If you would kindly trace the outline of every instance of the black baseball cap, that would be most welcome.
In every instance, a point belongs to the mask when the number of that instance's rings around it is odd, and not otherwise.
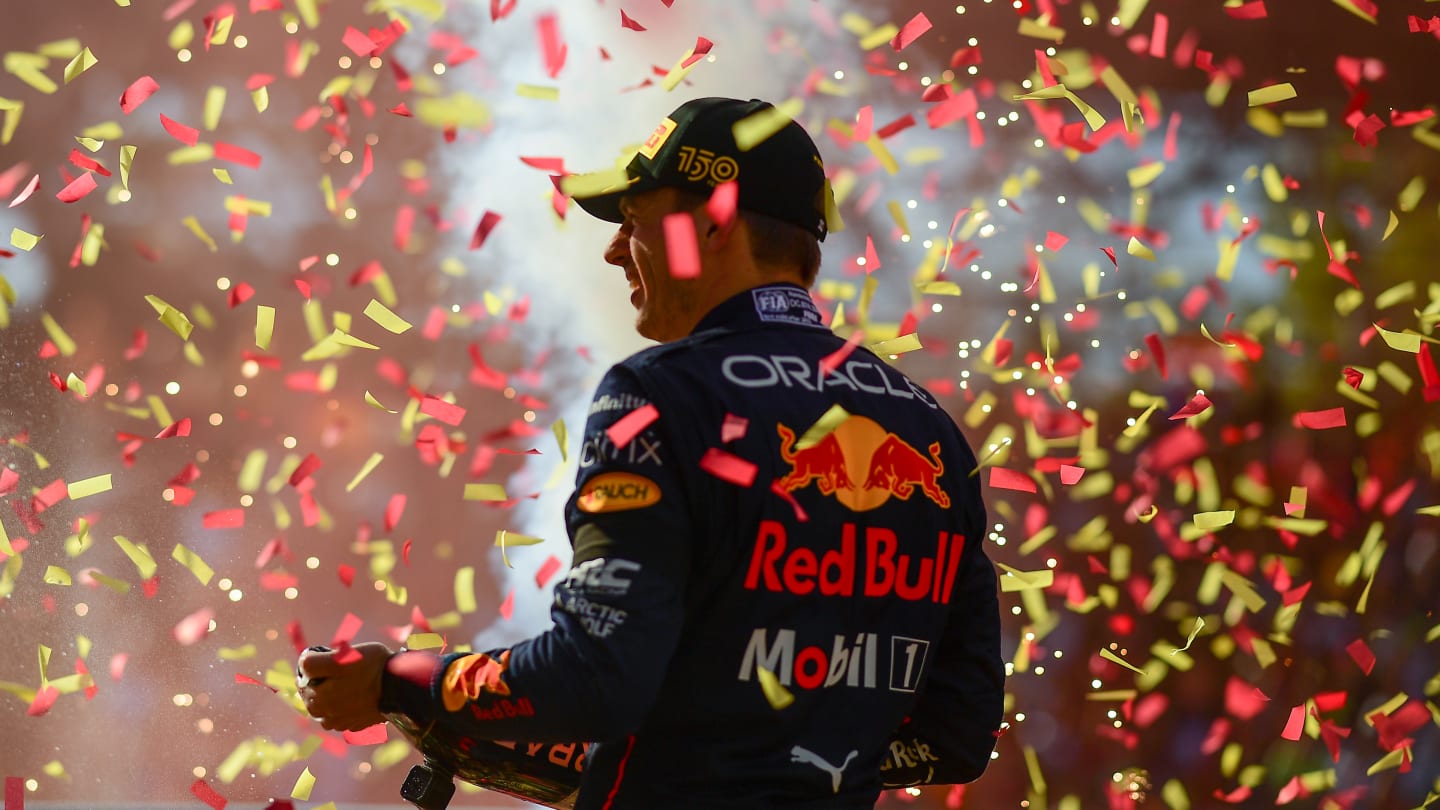
[[[657,126],[625,169],[630,182],[624,187],[574,199],[583,210],[602,220],[618,223],[624,221],[619,207],[620,197],[664,187],[675,187],[708,198],[718,184],[732,180],[738,183],[737,207],[798,226],[823,242],[828,230],[826,213],[829,194],[823,163],[815,143],[801,125],[789,119],[777,131],[746,149],[737,144],[736,124],[759,114],[783,115],[772,104],[756,99],[746,101],[720,97],[706,97],[689,101],[675,110]]]

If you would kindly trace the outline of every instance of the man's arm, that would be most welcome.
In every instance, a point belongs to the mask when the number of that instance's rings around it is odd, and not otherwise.
[[[661,421],[627,438],[622,419],[648,403],[645,392],[629,371],[616,367],[603,380],[592,404],[583,442],[576,491],[566,509],[574,553],[571,571],[555,590],[552,628],[505,651],[440,657],[419,653],[401,653],[390,660],[382,684],[382,709],[404,713],[423,723],[435,719],[476,739],[578,740],[602,741],[624,736],[639,725],[655,699],[682,629],[684,589],[689,570],[692,533],[676,455],[665,436]]]
[[[1004,669],[1000,649],[1000,624],[995,571],[983,548],[986,519],[976,483],[971,493],[980,515],[970,524],[972,536],[967,537],[961,572],[945,630],[938,646],[936,664],[910,716],[891,737],[891,750],[881,768],[882,783],[888,788],[928,784],[955,784],[973,781],[984,772],[996,741],[996,733],[1003,716],[1004,692]]]

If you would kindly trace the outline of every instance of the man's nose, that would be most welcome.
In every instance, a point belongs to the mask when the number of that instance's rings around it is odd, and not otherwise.
[[[603,259],[608,263],[616,266],[625,267],[629,262],[630,257],[629,242],[629,237],[626,229],[622,227],[616,233],[606,248]]]

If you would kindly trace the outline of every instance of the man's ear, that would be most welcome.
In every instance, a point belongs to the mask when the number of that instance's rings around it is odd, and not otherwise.
[[[729,222],[722,225],[713,218],[705,208],[701,206],[693,215],[700,251],[705,252],[717,252],[724,249],[729,243],[739,220],[739,216],[732,216]]]

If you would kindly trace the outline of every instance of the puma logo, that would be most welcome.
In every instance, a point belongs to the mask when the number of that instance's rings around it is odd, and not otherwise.
[[[839,767],[834,766],[814,752],[797,745],[791,748],[791,762],[811,764],[831,775],[833,792],[838,794],[844,770],[859,753],[855,750],[851,751]]]

